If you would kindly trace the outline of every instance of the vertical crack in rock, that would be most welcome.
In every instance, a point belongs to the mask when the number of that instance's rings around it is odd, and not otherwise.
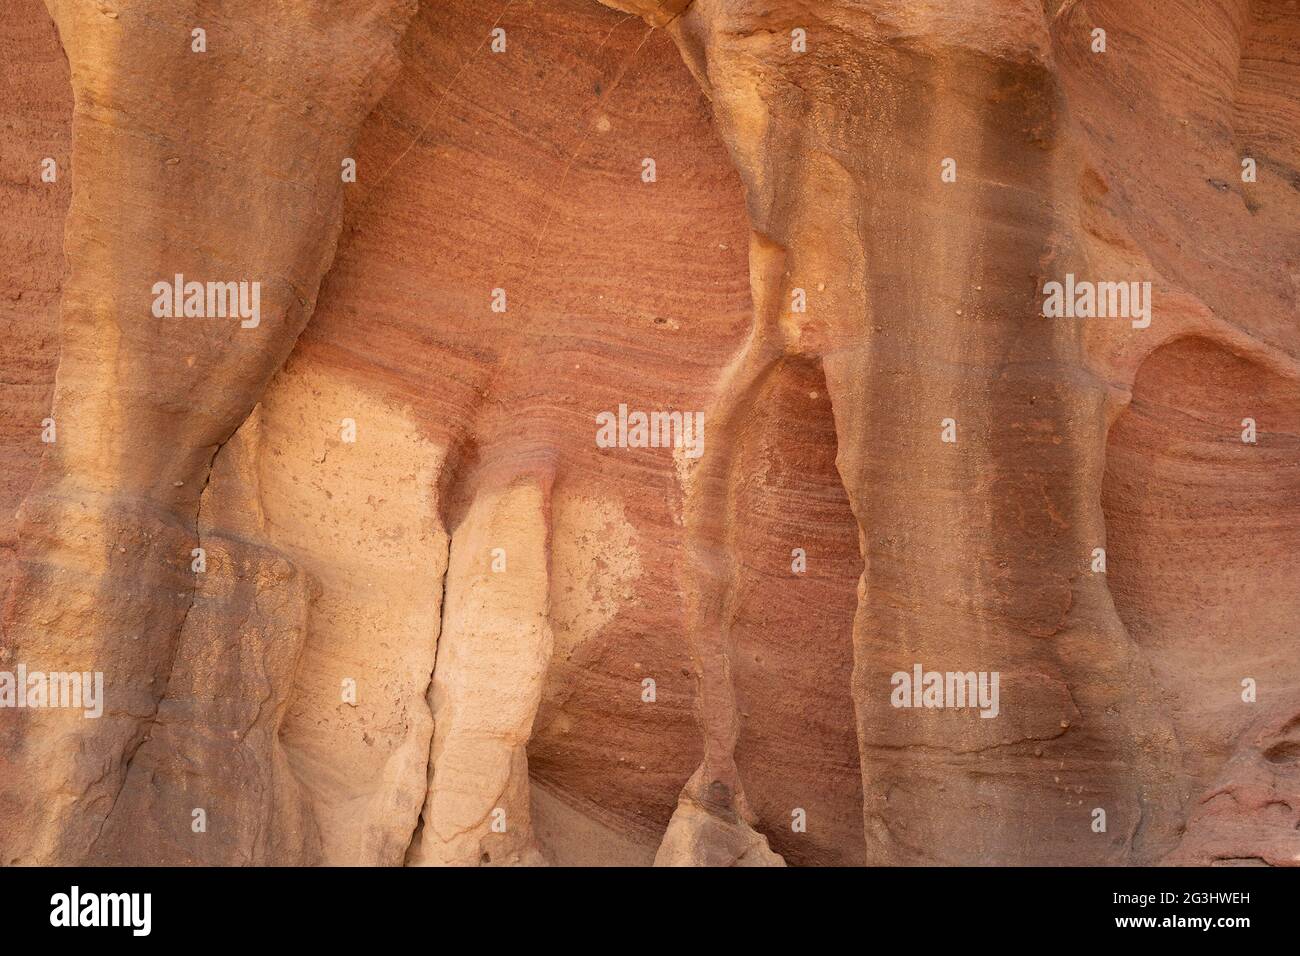
[[[328,865],[401,865],[416,827],[425,792],[432,723],[427,694],[435,656],[448,547],[442,500],[451,465],[447,447],[423,436],[406,408],[307,363],[292,360],[268,389],[262,410],[263,507],[266,513],[267,545],[287,555],[320,583],[320,596],[311,604],[305,644],[280,734],[289,765],[300,782],[320,827],[322,862]]]
[[[429,761],[429,783],[419,841],[407,857],[412,865],[544,864],[545,860],[530,827],[530,787],[526,751],[553,646],[548,607],[550,524],[550,478],[525,476],[502,483],[480,483],[452,537],[446,581],[446,603],[432,688],[434,735]]]
[[[162,704],[168,693],[180,644],[178,639],[166,661],[160,694],[151,713],[140,729],[138,735],[125,749],[121,773],[117,788],[112,797],[109,808],[87,850],[88,857],[93,855],[103,835],[105,829],[116,810],[123,790],[127,785],[135,759],[144,744],[151,738]],[[203,486],[200,490],[196,501],[193,521],[193,541],[198,552],[204,552],[203,537],[201,531],[201,517],[204,498],[209,488],[216,460],[229,440],[229,436],[216,447],[203,474]],[[183,635],[188,621],[198,597],[199,579],[196,572],[189,588],[189,602],[182,613],[177,629],[178,635]]]
[[[321,862],[318,825],[288,762],[279,735],[307,633],[310,607],[322,593],[319,582],[283,553],[269,547],[260,474],[261,424],[258,406],[216,457],[203,498],[198,532],[203,555],[191,609],[183,625],[169,679],[150,729],[126,766],[121,797],[106,820],[101,861],[128,861],[142,864],[309,865]]]
[[[436,631],[432,636],[433,658],[424,695],[428,708],[432,725],[436,726],[434,719],[433,686],[438,664],[438,647],[446,626],[447,592],[451,560],[452,536],[448,534],[440,579],[439,614]],[[425,825],[424,810],[429,798],[429,791],[433,776],[432,758],[430,758],[425,787],[420,800],[420,811],[403,856],[404,865],[410,865],[417,847],[420,845]],[[432,749],[432,735],[429,745]],[[445,483],[444,488],[448,487],[450,483]],[[441,497],[445,500],[446,491]]]

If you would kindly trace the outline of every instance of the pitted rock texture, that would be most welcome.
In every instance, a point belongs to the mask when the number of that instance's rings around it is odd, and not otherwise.
[[[0,864],[394,865],[1300,864],[1300,53],[1300,9],[1288,0],[816,0],[342,1],[279,6],[244,0],[16,0],[0,28],[11,95],[0,106],[0,186],[8,222],[0,271],[0,627],[0,696],[6,671],[103,673],[103,716],[72,708],[0,707]],[[259,318],[157,315],[154,284],[183,281],[260,283]],[[901,707],[897,680],[917,671],[997,676],[995,701]],[[1123,316],[1045,316],[1047,288],[1072,283],[1137,283]],[[704,423],[694,443],[602,442],[598,423],[657,411]]]

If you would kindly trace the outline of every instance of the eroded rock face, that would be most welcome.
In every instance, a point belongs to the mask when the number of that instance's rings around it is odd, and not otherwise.
[[[339,227],[342,202],[339,162],[396,66],[394,47],[411,5],[359,3],[352,8],[302,6],[287,18],[257,3],[223,5],[220,17],[201,27],[196,3],[49,4],[71,69],[74,191],[63,230],[67,273],[62,289],[60,357],[51,417],[62,426],[19,513],[18,562],[3,609],[7,660],[33,662],[33,670],[104,673],[106,711],[93,721],[59,710],[30,710],[10,724],[6,778],[27,781],[4,793],[7,862],[81,859],[92,852],[166,691],[181,630],[195,598],[191,560],[200,496],[214,455],[246,417],[308,318]],[[258,281],[262,290],[257,327],[157,317],[155,283],[186,274],[194,281]],[[194,53],[192,30],[204,29],[212,49]]]
[[[1300,278],[1300,11],[1283,0],[904,2],[558,2],[501,11],[474,0],[299,5],[291,16],[256,3],[21,3],[0,44],[31,67],[5,118],[14,247],[0,276],[4,371],[0,574],[7,580],[0,670],[103,672],[103,716],[68,708],[0,709],[0,858],[4,863],[744,865],[1297,862],[1300,573]],[[260,282],[259,316],[157,315],[155,282]],[[1096,317],[1074,292],[1099,282],[1103,300],[1123,314]],[[682,440],[636,441],[637,414]],[[1071,303],[1053,316],[1052,282]]]

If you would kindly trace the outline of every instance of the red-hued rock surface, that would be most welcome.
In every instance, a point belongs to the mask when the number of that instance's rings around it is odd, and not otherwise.
[[[341,0],[280,7],[192,0],[18,0],[0,28],[11,95],[0,106],[0,189],[6,215],[0,270],[0,626],[0,670],[103,672],[103,716],[72,708],[0,709],[0,863],[489,865],[542,863],[691,865],[1300,863],[1300,9],[1286,0],[673,2]],[[1044,287],[1069,275],[1083,282],[1149,282],[1149,316],[1045,318]],[[156,315],[154,282],[260,282],[260,318]],[[621,411],[702,414],[701,445],[608,448],[597,423]],[[902,707],[894,683],[915,669],[997,676],[994,706]]]

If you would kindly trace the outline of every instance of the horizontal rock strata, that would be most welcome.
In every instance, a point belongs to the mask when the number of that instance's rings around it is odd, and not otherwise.
[[[7,673],[102,675],[102,707],[0,706],[0,863],[275,865],[1300,864],[1300,519],[1300,11],[1286,0],[816,0],[578,0],[490,5],[478,0],[351,0],[279,6],[247,0],[15,0],[0,29],[9,95],[0,107],[0,192],[9,224],[0,241],[0,705]]]

